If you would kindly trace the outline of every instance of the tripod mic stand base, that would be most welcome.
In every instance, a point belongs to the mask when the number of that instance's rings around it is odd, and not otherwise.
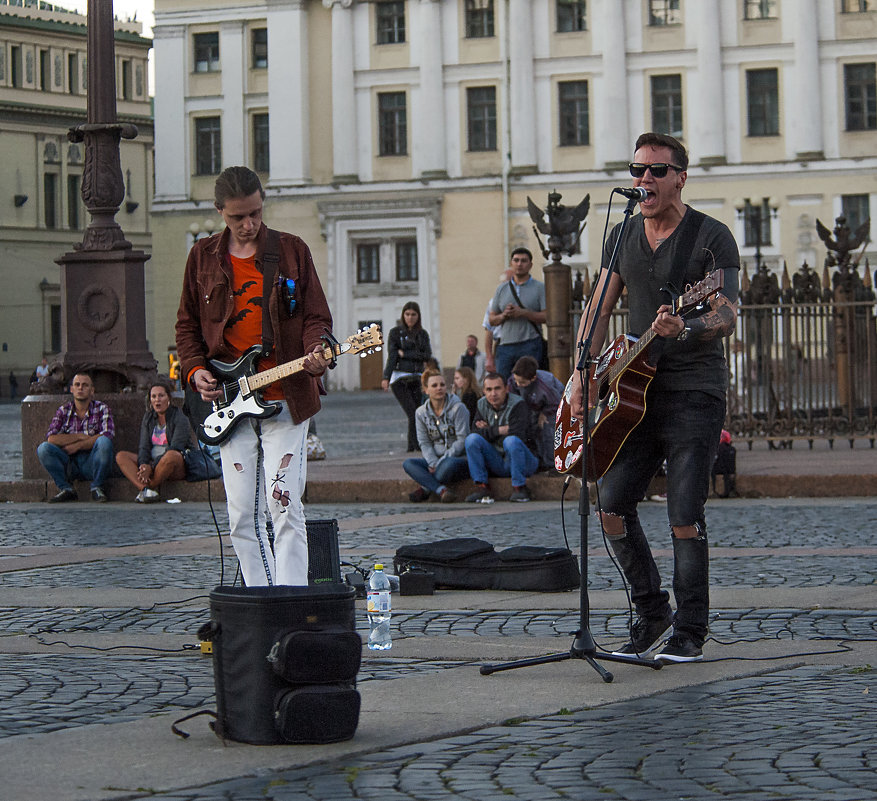
[[[519,668],[534,666],[573,659],[581,659],[587,662],[600,675],[604,682],[610,683],[614,680],[614,675],[598,663],[597,659],[646,667],[659,671],[664,666],[660,660],[651,660],[634,657],[619,656],[612,654],[598,654],[593,650],[585,650],[580,648],[574,643],[568,652],[550,654],[538,657],[491,665],[483,665],[480,669],[481,675],[490,675],[494,673]]]

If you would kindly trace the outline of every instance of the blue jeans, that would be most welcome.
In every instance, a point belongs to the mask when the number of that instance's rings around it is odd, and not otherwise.
[[[542,356],[542,342],[541,337],[535,337],[524,341],[510,344],[500,344],[497,348],[495,354],[496,371],[507,381],[510,376],[513,368],[518,359],[524,356],[532,356],[539,364]]]
[[[519,437],[512,435],[506,436],[502,441],[503,453],[498,452],[492,443],[479,434],[473,433],[468,435],[465,444],[470,474],[475,483],[487,484],[489,475],[504,477],[511,477],[513,487],[520,487],[526,485],[526,478],[536,472],[540,462]]]
[[[448,456],[441,460],[434,472],[430,472],[427,461],[423,458],[408,458],[403,463],[403,469],[410,477],[426,490],[438,494],[440,490],[450,483],[466,478],[469,472],[467,459],[463,457],[456,457]]]
[[[80,451],[70,455],[61,448],[47,442],[40,443],[37,452],[39,460],[60,490],[72,489],[71,481],[79,478],[90,480],[92,489],[103,486],[112,469],[114,453],[112,439],[103,435],[98,437],[90,451]]]

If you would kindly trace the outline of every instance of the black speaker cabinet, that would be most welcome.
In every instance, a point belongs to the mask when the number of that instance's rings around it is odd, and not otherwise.
[[[216,732],[221,737],[253,744],[278,744],[292,742],[329,742],[351,736],[358,721],[359,706],[351,704],[344,715],[346,701],[356,692],[351,683],[341,691],[334,687],[325,693],[326,715],[319,715],[320,698],[312,695],[297,703],[308,713],[306,737],[296,733],[287,716],[280,720],[276,702],[303,685],[292,684],[277,673],[269,658],[276,644],[292,631],[320,631],[327,630],[355,632],[355,589],[342,583],[322,583],[314,586],[235,587],[218,586],[210,594],[214,677],[217,700]],[[323,721],[322,728],[314,728],[314,719]],[[326,679],[337,681],[337,675]]]
[[[338,537],[338,522],[334,519],[306,520],[306,525],[308,544],[308,585],[315,585],[328,582],[333,583],[341,583],[340,557]]]

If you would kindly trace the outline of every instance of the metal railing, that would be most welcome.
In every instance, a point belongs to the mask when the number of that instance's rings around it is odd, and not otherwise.
[[[856,439],[869,439],[873,447],[877,434],[877,306],[873,299],[853,302],[830,301],[802,303],[780,302],[773,304],[739,305],[736,330],[724,343],[729,372],[726,425],[738,444],[766,440],[773,447],[784,447],[799,439],[805,441],[847,439],[851,446]],[[627,330],[628,310],[621,308],[613,311],[606,343]],[[571,314],[574,341],[581,310],[575,308]]]

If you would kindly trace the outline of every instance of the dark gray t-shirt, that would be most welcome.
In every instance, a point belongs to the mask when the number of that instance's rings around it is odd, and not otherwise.
[[[688,206],[686,217],[669,237],[653,252],[645,234],[643,217],[640,213],[632,217],[619,253],[619,274],[628,291],[629,327],[632,334],[640,336],[649,329],[656,316],[658,307],[669,302],[669,296],[661,290],[669,280],[680,240],[680,234],[691,210]],[[722,339],[702,340],[695,338],[684,342],[657,338],[651,348],[653,354],[660,352],[652,389],[677,391],[700,390],[724,399],[727,389],[727,372]],[[739,255],[735,240],[727,226],[706,215],[698,232],[680,289],[696,284],[715,268],[724,270],[723,294],[734,303],[738,296]],[[608,264],[621,228],[619,223],[609,234],[604,254],[604,264]]]

